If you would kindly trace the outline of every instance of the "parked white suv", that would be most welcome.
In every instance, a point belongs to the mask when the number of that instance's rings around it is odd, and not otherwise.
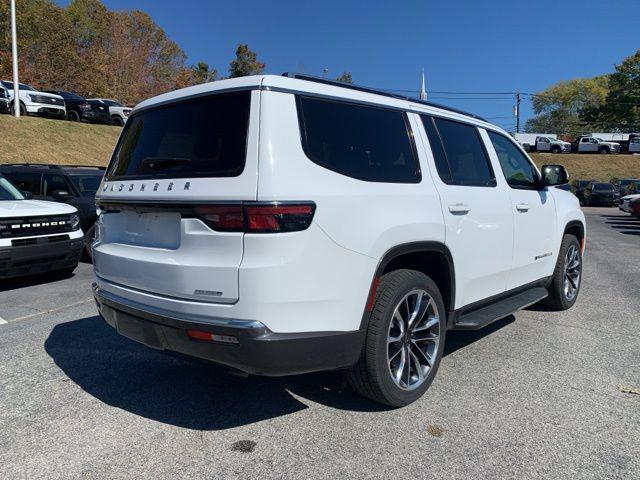
[[[125,123],[132,109],[124,106],[120,103],[114,100],[109,99],[97,98],[89,99],[89,101],[94,101],[99,102],[103,104],[108,107],[111,118],[112,124],[118,126],[123,126]]]
[[[70,273],[75,269],[83,251],[84,239],[77,210],[70,205],[29,199],[4,177],[0,176],[0,279],[58,271]]]
[[[95,295],[102,317],[121,334],[146,345],[208,359],[251,374],[280,375],[344,368],[354,389],[377,401],[394,406],[406,405],[421,396],[432,382],[441,358],[447,329],[475,330],[543,299],[558,310],[572,307],[580,289],[586,221],[573,194],[547,186],[566,183],[567,172],[560,166],[545,166],[541,173],[506,132],[480,118],[423,102],[307,77],[253,76],[194,86],[148,99],[134,109],[123,131],[96,199],[100,209],[94,245]]]
[[[64,100],[61,96],[49,93],[39,91],[26,84],[19,83],[19,106],[21,114],[29,114],[45,116],[50,116],[58,118],[66,118],[66,108]],[[7,92],[9,100],[9,107],[12,113],[14,108],[14,92],[13,81],[0,81]]]

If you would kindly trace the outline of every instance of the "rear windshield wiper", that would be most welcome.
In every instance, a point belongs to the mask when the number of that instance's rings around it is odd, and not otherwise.
[[[177,157],[147,157],[140,163],[146,168],[153,170],[160,170],[169,168],[185,164],[191,162],[191,159],[187,158]]]

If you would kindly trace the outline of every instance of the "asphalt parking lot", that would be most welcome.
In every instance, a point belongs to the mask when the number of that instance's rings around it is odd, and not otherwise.
[[[429,392],[415,404],[399,410],[387,410],[352,393],[338,372],[283,378],[239,378],[227,375],[226,370],[155,352],[118,336],[98,318],[90,293],[91,265],[81,264],[74,277],[0,284],[0,440],[0,478],[394,478],[640,478],[640,395],[627,392],[640,387],[640,221],[614,209],[586,208],[589,231],[583,285],[577,305],[570,311],[558,313],[534,306],[478,332],[453,332],[447,339],[447,349],[438,374]]]

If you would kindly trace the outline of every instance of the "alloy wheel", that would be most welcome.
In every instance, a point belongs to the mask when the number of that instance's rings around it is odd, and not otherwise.
[[[436,304],[432,298],[425,290],[417,289],[411,291],[404,296],[395,307],[389,326],[387,340],[388,345],[387,360],[391,378],[398,387],[404,390],[414,390],[424,383],[433,367],[441,344],[440,339],[440,314]]]
[[[576,245],[570,245],[565,256],[564,275],[564,292],[566,300],[570,302],[576,297],[579,288],[581,277],[581,263],[579,251]]]

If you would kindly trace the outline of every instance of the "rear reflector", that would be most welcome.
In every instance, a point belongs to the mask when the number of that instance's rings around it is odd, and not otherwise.
[[[238,344],[239,342],[237,338],[232,336],[214,334],[214,333],[190,329],[186,331],[190,339],[195,340],[211,342],[217,342],[233,344]]]
[[[218,231],[254,233],[277,233],[301,231],[306,229],[310,226],[315,210],[315,204],[308,202],[303,203],[259,203],[228,205],[203,205],[195,208],[195,215],[212,229]]]

